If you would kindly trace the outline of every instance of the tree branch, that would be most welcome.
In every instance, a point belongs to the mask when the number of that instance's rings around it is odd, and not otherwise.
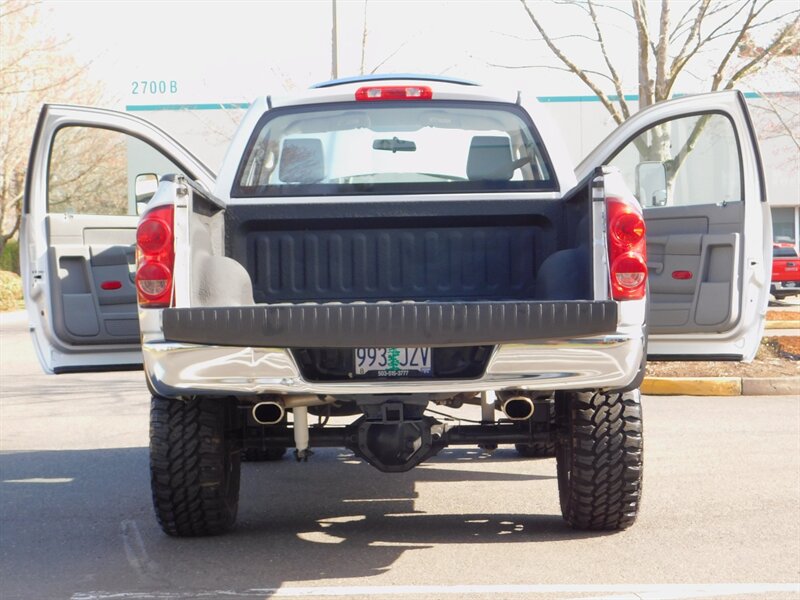
[[[4,247],[7,242],[15,236],[19,229],[21,222],[21,211],[19,205],[19,200],[16,203],[16,214],[12,228],[8,232],[1,235],[2,241]]]
[[[544,41],[544,39],[540,37],[525,37],[499,31],[492,31],[493,34],[501,35],[502,36],[527,42],[537,42]],[[556,41],[567,39],[582,39],[593,42],[597,42],[598,40],[582,34],[567,34],[569,35],[555,36],[550,38],[551,40]]]
[[[782,113],[785,111],[778,106],[766,95],[761,94],[761,98],[769,104],[770,108],[764,110],[767,110],[776,117],[783,128],[785,132],[773,137],[779,137],[788,136],[794,145],[800,150],[800,137],[792,126],[790,122],[785,119]]]
[[[486,62],[486,66],[511,70],[530,69],[547,69],[570,73],[574,74],[572,70],[568,68],[551,65],[506,65],[495,63]],[[613,83],[613,81],[609,75],[601,72],[585,69],[584,73],[595,75],[606,79]]]
[[[621,80],[611,61],[606,48],[604,39],[598,22],[597,15],[592,0],[588,0],[588,6],[589,12],[597,37],[597,41],[599,44],[603,58],[609,70],[611,80],[614,86],[618,99],[622,113],[625,119],[630,118],[630,111],[623,92]]]
[[[0,19],[4,20],[12,15],[29,9],[37,6],[41,5],[41,0],[34,0],[36,1],[20,2],[4,2],[2,6],[9,6],[16,7],[11,10],[5,11],[7,12],[0,13]]]
[[[770,0],[765,3],[762,8],[756,11],[756,1],[754,0],[750,6],[750,10],[741,29],[735,38],[727,52],[724,55],[712,79],[712,83],[711,90],[714,91],[718,90],[728,63],[734,54],[739,45],[744,38],[748,30],[750,25],[764,7],[770,4]]]
[[[547,34],[533,13],[527,5],[525,0],[519,0],[528,15],[529,18],[539,32],[546,44],[555,55],[567,68],[581,79],[598,97],[603,105],[618,125],[625,120],[602,89],[593,82],[585,71],[581,69],[562,52],[554,43]]]
[[[704,45],[713,40],[729,33],[719,34],[719,31],[723,29],[742,12],[747,5],[745,0],[731,15],[715,28],[712,31],[708,36],[702,37],[700,30],[705,19],[716,13],[721,12],[721,8],[710,9],[705,12],[697,25],[697,42],[694,47],[689,53],[684,55],[680,62],[674,62],[673,65],[667,87],[670,94],[676,82],[678,77],[685,66],[699,51]],[[725,8],[732,6],[736,3],[730,3]]]
[[[661,13],[659,21],[659,37],[655,52],[656,68],[655,97],[656,102],[668,99],[665,95],[667,88],[667,56],[670,22],[670,17],[669,0],[662,0],[661,9]]]
[[[375,74],[377,70],[381,68],[384,64],[392,58],[412,40],[410,39],[404,42],[399,46],[391,53],[387,56],[370,71],[370,74]]]
[[[629,12],[612,3],[613,4],[605,4],[601,2],[595,4],[600,8],[611,11],[617,12],[633,20],[635,20],[633,15]]]
[[[690,22],[688,18],[690,14],[698,5],[703,0],[695,0],[684,12],[670,35],[670,43],[675,42],[682,34],[685,27],[689,26]],[[695,18],[692,22],[696,20]]]
[[[669,95],[676,80],[677,76],[685,65],[689,58],[687,54],[690,44],[695,38],[699,38],[699,31],[708,10],[710,4],[710,0],[699,0],[700,5],[693,21],[688,35],[678,54],[673,60],[669,70],[669,74],[666,83],[665,93]],[[697,2],[692,6],[697,6]]]
[[[741,79],[768,64],[771,58],[781,53],[783,50],[800,41],[800,19],[796,18],[793,22],[789,23],[770,44],[759,52],[748,62],[734,73],[727,82],[724,89],[730,89]]]
[[[643,108],[653,104],[653,91],[652,84],[649,73],[649,63],[650,39],[645,7],[642,0],[631,0],[634,17],[637,31],[638,53],[639,107]]]

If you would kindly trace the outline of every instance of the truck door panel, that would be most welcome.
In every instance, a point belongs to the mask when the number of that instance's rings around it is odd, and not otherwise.
[[[644,210],[648,231],[647,241],[650,295],[649,326],[652,333],[719,331],[731,329],[739,315],[741,235],[743,204],[739,202],[720,206],[704,206],[650,209]],[[730,298],[730,303],[721,300]]]
[[[650,356],[671,359],[703,358],[750,359],[756,354],[762,333],[768,293],[766,272],[770,261],[769,251],[770,213],[765,201],[765,187],[761,160],[746,102],[740,92],[730,91],[681,98],[656,104],[636,114],[611,133],[576,169],[578,179],[601,164],[617,168],[643,208],[647,231],[649,303],[648,323]]]
[[[55,276],[51,278],[54,332],[60,339],[75,344],[105,344],[138,343],[139,334],[136,293],[132,277],[135,265],[135,231],[137,216],[47,215],[47,227],[50,233],[51,244],[48,250],[48,268]]]
[[[161,176],[170,173],[182,173],[206,189],[213,185],[213,173],[160,129],[136,117],[112,111],[84,107],[45,105],[41,112],[30,157],[20,233],[23,286],[34,345],[45,372],[58,372],[128,369],[141,363],[137,300],[134,284],[135,254],[134,248],[139,206],[135,182],[138,174]]]

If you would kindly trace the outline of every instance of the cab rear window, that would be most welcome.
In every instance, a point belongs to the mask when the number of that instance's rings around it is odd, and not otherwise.
[[[254,131],[240,165],[232,193],[234,197],[374,194],[443,193],[474,191],[510,191],[521,190],[554,191],[558,189],[548,156],[527,113],[515,105],[468,102],[385,102],[368,105],[353,103],[272,110],[263,117]]]

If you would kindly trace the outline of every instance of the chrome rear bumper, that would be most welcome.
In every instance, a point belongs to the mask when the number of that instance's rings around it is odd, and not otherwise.
[[[290,352],[283,348],[215,346],[170,342],[144,337],[143,350],[145,372],[155,392],[166,397],[193,395],[241,395],[306,393],[332,395],[356,394],[427,393],[452,393],[490,391],[506,389],[542,390],[616,388],[627,386],[635,379],[642,363],[644,343],[641,327],[630,327],[610,335],[549,341],[541,343],[503,344],[497,346],[482,377],[476,379],[444,380],[411,380],[311,382],[304,379]]]

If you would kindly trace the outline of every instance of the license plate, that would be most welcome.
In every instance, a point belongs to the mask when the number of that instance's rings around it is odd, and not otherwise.
[[[796,287],[796,282],[785,282],[783,287],[792,288]]]
[[[376,375],[380,377],[406,377],[410,375],[431,375],[431,359],[432,353],[430,348],[377,347],[379,348],[355,348],[354,353],[355,369],[356,375]]]

